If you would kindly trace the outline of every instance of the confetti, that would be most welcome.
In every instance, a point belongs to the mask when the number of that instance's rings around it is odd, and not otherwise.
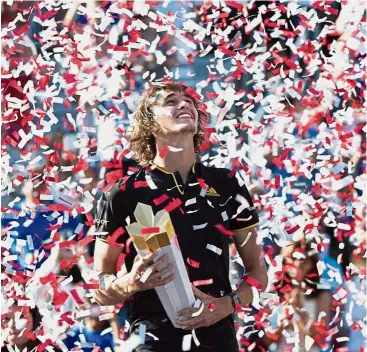
[[[185,202],[185,206],[189,206],[195,204],[196,204],[196,198],[193,198],[189,199]]]
[[[230,236],[234,236],[235,233],[227,229],[221,224],[216,224],[215,226],[223,235]]]
[[[211,244],[207,244],[206,248],[210,250],[219,255],[223,254],[222,253],[222,249],[219,248]]]
[[[208,224],[209,223],[203,223],[205,224],[193,225],[193,230],[196,230],[194,231],[199,230],[205,228]]]
[[[32,237],[31,235],[27,235],[27,241],[29,250],[32,250],[30,251],[34,250],[34,247]]]
[[[164,209],[168,212],[170,212],[179,207],[182,203],[182,201],[180,199],[176,198],[172,200]]]
[[[198,308],[195,304],[194,307],[195,308],[196,308],[199,310],[191,314],[193,315],[190,316],[194,317],[198,317],[203,311],[205,306],[205,304],[204,304],[201,302],[200,301]]]
[[[193,281],[193,285],[195,286],[199,286],[210,285],[213,283],[213,279],[208,279],[206,280],[199,280]]]
[[[187,258],[187,263],[191,266],[195,268],[199,268],[200,264],[200,263],[189,258]]]
[[[190,351],[191,349],[192,334],[188,334],[183,336],[182,347],[182,351]]]
[[[200,346],[200,341],[198,339],[196,335],[195,329],[193,330],[192,331],[192,337],[196,346]]]
[[[141,282],[145,283],[151,274],[152,274],[153,270],[154,269],[148,268],[143,274],[140,279]]]
[[[165,194],[163,194],[163,195],[157,198],[153,199],[153,203],[157,206],[163,203],[169,199],[169,197]]]
[[[141,234],[151,234],[158,233],[160,232],[160,228],[158,227],[152,227],[150,228],[142,228],[141,230]]]

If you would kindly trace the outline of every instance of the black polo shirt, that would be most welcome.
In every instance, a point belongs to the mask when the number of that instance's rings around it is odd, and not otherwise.
[[[253,227],[259,223],[259,219],[246,186],[240,186],[237,179],[229,169],[208,167],[197,161],[191,168],[186,184],[184,184],[179,172],[171,173],[153,164],[143,167],[132,175],[121,179],[108,191],[103,194],[97,203],[96,226],[97,237],[110,243],[124,244],[123,251],[126,255],[125,262],[128,272],[132,268],[136,251],[125,228],[126,225],[136,221],[133,214],[138,202],[151,205],[153,209],[154,214],[164,208],[169,212],[188,273],[191,282],[199,284],[198,288],[206,293],[217,297],[232,292],[229,280],[229,241],[236,231]],[[165,312],[154,289],[136,293],[129,302],[131,309],[131,319],[137,319]]]

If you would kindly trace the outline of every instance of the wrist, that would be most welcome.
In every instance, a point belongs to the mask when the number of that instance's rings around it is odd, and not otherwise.
[[[232,303],[232,298],[229,296],[224,296],[220,298],[219,299],[221,303],[223,312],[228,313],[225,315],[229,315],[235,312],[235,310]]]
[[[132,296],[139,291],[140,291],[139,287],[136,283],[134,279],[131,274],[132,273],[127,273],[125,277],[127,289],[127,292],[129,296]]]
[[[138,289],[131,277],[129,273],[128,273],[123,276],[116,279],[112,284],[112,290],[117,293],[118,296],[123,296],[127,298],[135,294],[138,290]]]

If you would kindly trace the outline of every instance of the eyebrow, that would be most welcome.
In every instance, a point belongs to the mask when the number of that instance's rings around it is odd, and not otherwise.
[[[164,99],[165,101],[170,98],[173,98],[171,97],[176,95],[176,92],[172,92],[168,94]],[[191,97],[189,95],[185,94],[183,94],[184,96],[184,98],[189,99],[192,101],[193,101]]]

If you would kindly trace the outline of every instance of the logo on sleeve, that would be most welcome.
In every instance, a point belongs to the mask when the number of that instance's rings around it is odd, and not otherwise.
[[[109,221],[110,220],[99,219],[95,219],[95,224],[107,225]]]

